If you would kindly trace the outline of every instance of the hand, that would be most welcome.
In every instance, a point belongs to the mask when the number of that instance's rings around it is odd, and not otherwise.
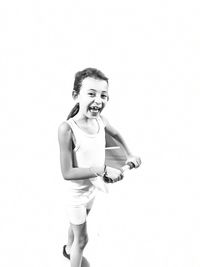
[[[126,165],[128,162],[132,162],[134,164],[134,168],[138,168],[141,164],[141,160],[140,157],[135,156],[131,156],[127,158]]]
[[[114,183],[123,179],[123,175],[121,171],[117,169],[107,166],[106,167],[106,174],[104,176],[104,181],[108,183]]]

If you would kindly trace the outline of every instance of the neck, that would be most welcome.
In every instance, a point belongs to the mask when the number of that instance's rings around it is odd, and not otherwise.
[[[86,123],[89,123],[94,121],[94,119],[98,119],[96,117],[92,118],[89,118],[82,114],[79,113],[81,112],[77,113],[74,117],[73,116],[74,120]]]

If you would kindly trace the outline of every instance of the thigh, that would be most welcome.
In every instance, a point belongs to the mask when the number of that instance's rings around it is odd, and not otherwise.
[[[87,214],[87,210],[85,206],[86,205],[77,205],[79,206],[74,206],[68,207],[68,212],[69,220],[72,225],[81,225],[85,223],[86,221]]]
[[[74,238],[77,240],[81,240],[83,238],[87,237],[87,223],[85,222],[82,224],[76,225],[71,223],[71,227],[74,235]]]
[[[68,214],[70,223],[74,225],[80,225],[86,222],[86,218],[90,211],[93,205],[95,197],[94,197],[89,200],[90,201],[84,201],[86,202],[79,205],[69,205],[68,208]]]

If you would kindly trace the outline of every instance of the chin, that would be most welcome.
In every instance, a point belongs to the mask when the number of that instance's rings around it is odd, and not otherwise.
[[[94,115],[90,115],[89,118],[94,119],[99,117],[100,115],[101,114],[96,114]]]
[[[100,112],[94,113],[95,112],[92,113],[89,111],[86,116],[89,118],[93,119],[96,118],[100,116]]]

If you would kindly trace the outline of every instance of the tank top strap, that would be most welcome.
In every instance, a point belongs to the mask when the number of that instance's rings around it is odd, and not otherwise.
[[[74,144],[74,147],[78,146],[77,145],[76,136],[75,138],[76,134],[76,125],[73,119],[71,118],[67,120],[66,123],[68,123],[70,125],[72,132],[72,140]]]
[[[105,125],[101,117],[98,117],[97,120],[99,124],[100,130],[103,129],[104,131]]]
[[[80,130],[80,129],[77,125],[75,121],[74,122],[73,118],[71,118],[66,121],[70,126],[72,130],[74,133],[75,135],[76,133],[78,128],[79,132]],[[102,119],[100,118],[102,117],[99,117],[98,116],[97,121],[99,125],[100,130],[101,130],[103,129],[104,131],[105,125]]]
[[[75,127],[75,123],[73,119],[71,118],[67,120],[66,123],[68,123],[70,126],[73,131]]]
[[[99,126],[99,131],[98,133],[94,135],[89,135],[91,134],[84,133],[84,131],[80,129],[76,123],[73,119],[73,118],[68,119],[66,122],[67,123],[70,125],[72,132],[72,139],[76,148],[79,147],[80,143],[79,145],[80,140],[81,140],[86,137],[93,137],[97,138],[98,136],[105,135],[105,126],[103,121],[100,116],[99,118],[98,116],[97,121],[97,122]]]

